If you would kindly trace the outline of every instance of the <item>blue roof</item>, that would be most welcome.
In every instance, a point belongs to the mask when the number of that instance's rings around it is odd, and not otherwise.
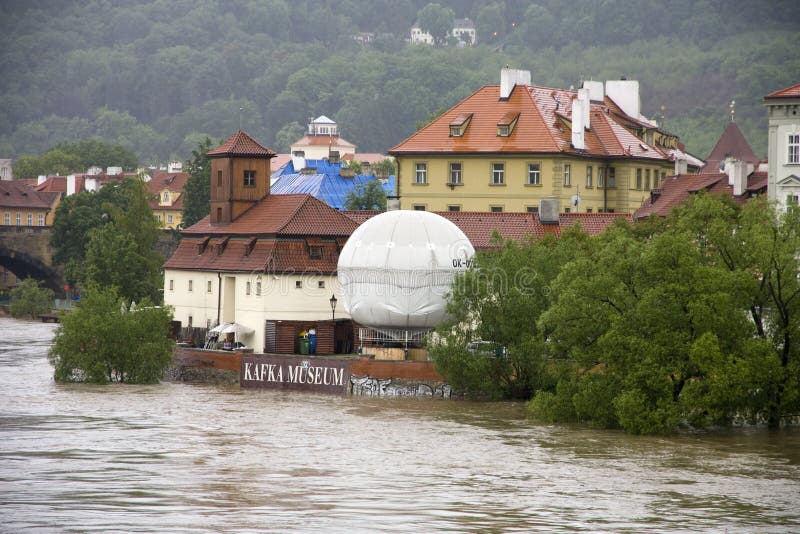
[[[291,161],[284,167],[272,175],[271,194],[295,194],[302,193],[311,195],[326,203],[331,207],[343,211],[348,194],[359,186],[378,179],[373,175],[363,174],[345,178],[340,175],[341,163],[331,163],[327,160],[305,160],[306,168],[316,168],[316,173],[310,174],[304,174],[296,172]],[[388,196],[395,196],[395,176],[391,176],[381,185]]]

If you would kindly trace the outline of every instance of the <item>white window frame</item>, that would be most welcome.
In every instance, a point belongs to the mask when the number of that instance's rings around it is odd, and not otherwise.
[[[449,184],[462,185],[462,180],[463,166],[461,162],[449,162]],[[453,167],[457,165],[457,169]]]
[[[28,213],[26,217],[27,226],[33,226],[33,215],[32,213]]]
[[[587,165],[586,170],[586,188],[592,188],[593,186],[593,168],[591,165]]]
[[[800,133],[790,133],[787,137],[787,164],[800,164]]]
[[[427,163],[423,162],[416,162],[415,165],[415,184],[427,184]]]
[[[527,185],[537,186],[541,185],[541,164],[537,162],[528,163],[527,174]]]
[[[563,166],[563,185],[566,187],[571,187],[571,164],[566,162]]]
[[[38,213],[38,226],[45,226],[45,218],[44,214],[40,213],[39,215]]]
[[[491,181],[492,185],[505,185],[505,163],[499,162],[493,162],[491,165]]]

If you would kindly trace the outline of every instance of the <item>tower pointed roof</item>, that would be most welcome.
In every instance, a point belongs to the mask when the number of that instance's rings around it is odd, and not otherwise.
[[[706,164],[699,172],[719,172],[721,163],[730,157],[756,165],[761,161],[756,155],[735,122],[730,122],[722,134],[714,148],[706,159]]]
[[[240,129],[219,146],[207,152],[209,157],[223,157],[238,156],[254,158],[272,158],[277,155],[275,152],[261,145],[245,132]]]

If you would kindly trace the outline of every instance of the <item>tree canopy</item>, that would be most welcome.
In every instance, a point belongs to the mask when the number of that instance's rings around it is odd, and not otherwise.
[[[374,210],[385,211],[387,203],[386,195],[379,180],[371,180],[357,186],[353,191],[349,192],[345,201],[345,209],[350,210]]]
[[[638,433],[668,433],[682,426],[699,427],[730,424],[736,421],[762,422],[776,428],[800,409],[800,220],[800,209],[779,215],[760,198],[743,205],[701,193],[673,213],[666,221],[641,227],[618,223],[594,239],[576,229],[557,240],[547,239],[522,246],[507,242],[501,249],[477,257],[477,270],[468,271],[454,286],[451,307],[454,319],[438,329],[440,344],[431,352],[440,370],[456,386],[472,394],[506,398],[532,398],[530,409],[537,418],[553,421],[576,421]],[[493,350],[468,350],[476,339],[488,343]]]
[[[78,283],[85,287],[94,284],[103,287],[115,287],[119,295],[128,300],[140,300],[147,298],[154,302],[160,302],[162,283],[160,268],[163,261],[155,246],[160,234],[158,224],[148,203],[149,193],[143,180],[137,176],[118,182],[109,183],[96,192],[85,191],[68,197],[57,208],[51,241],[54,251],[54,260],[64,266],[67,279],[71,285]]]
[[[182,216],[182,227],[188,227],[193,225],[209,214],[210,210],[210,200],[211,188],[210,184],[211,168],[211,163],[207,152],[216,146],[207,136],[192,151],[193,159],[186,162],[186,171],[191,175],[184,186],[184,196]]]
[[[487,2],[465,0],[348,0],[337,3],[241,0],[200,2],[188,10],[184,4],[150,0],[126,2],[53,2],[33,0],[5,2],[0,27],[0,59],[4,71],[15,74],[1,78],[0,155],[7,157],[39,155],[60,143],[98,138],[133,151],[141,163],[189,158],[198,138],[226,138],[241,126],[271,148],[283,147],[310,115],[326,114],[338,121],[343,136],[366,152],[383,152],[414,132],[414,124],[439,109],[447,109],[485,84],[497,83],[502,65],[531,70],[534,84],[565,88],[587,79],[637,79],[642,83],[642,112],[650,118],[664,114],[664,127],[680,135],[690,151],[704,158],[728,122],[727,103],[736,100],[736,120],[757,154],[766,154],[766,116],[760,98],[795,82],[800,62],[793,45],[800,23],[800,4],[789,0],[675,0],[668,5],[654,0],[639,1],[633,10],[627,2],[537,0],[536,4],[506,0]],[[443,19],[468,17],[475,22],[479,44],[465,48],[406,44],[413,23],[428,24],[433,4]],[[363,46],[353,38],[359,32],[375,33],[373,43]],[[445,30],[433,30],[440,39]]]
[[[99,383],[116,382],[139,383],[157,383],[170,363],[174,344],[168,336],[172,313],[169,308],[156,307],[146,300],[137,305],[120,298],[112,287],[103,289],[96,286],[90,286],[72,311],[62,316],[49,353],[49,360],[54,367],[56,380],[64,382],[88,382]]]

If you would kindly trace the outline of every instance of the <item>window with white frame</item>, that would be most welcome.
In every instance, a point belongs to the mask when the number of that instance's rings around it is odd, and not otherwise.
[[[571,166],[569,163],[565,163],[563,169],[564,178],[563,185],[566,186],[570,186],[571,184]]]
[[[10,225],[10,219],[11,221],[10,214],[11,213],[6,212],[4,215],[4,224],[6,225]]]
[[[604,188],[605,186],[605,170],[602,166],[598,168],[597,179],[597,184],[598,188]]]
[[[173,216],[174,215],[171,214],[167,215],[167,222],[171,224],[172,222],[173,224]]]
[[[416,163],[415,168],[415,183],[419,184],[423,184],[427,183],[427,163]]]
[[[500,185],[504,184],[505,164],[503,163],[492,163],[492,185]]]
[[[449,178],[449,184],[462,184],[462,164],[459,162],[451,162],[449,166],[450,167]]]
[[[255,187],[256,175],[256,170],[244,170],[243,179],[243,183],[244,187]]]
[[[21,215],[18,211],[16,214],[15,220],[15,224],[18,226],[22,225],[21,224]]]
[[[797,133],[793,134],[788,134],[788,142],[787,146],[788,150],[788,155],[787,162],[791,164],[795,164],[800,163],[800,134]]]
[[[33,215],[30,213],[28,213],[27,216],[27,226],[33,226]]]
[[[593,170],[592,166],[587,166],[586,169],[586,188],[592,188],[593,186]]]
[[[541,185],[541,167],[540,163],[528,163],[527,181],[527,185]]]
[[[44,226],[45,224],[45,218],[44,214],[40,213],[39,215],[38,213],[38,226]]]
[[[650,186],[651,170],[649,169],[645,169],[645,174],[644,189],[646,190],[650,190]]]
[[[636,178],[635,187],[638,191],[642,189],[642,169],[637,167],[636,172]]]

